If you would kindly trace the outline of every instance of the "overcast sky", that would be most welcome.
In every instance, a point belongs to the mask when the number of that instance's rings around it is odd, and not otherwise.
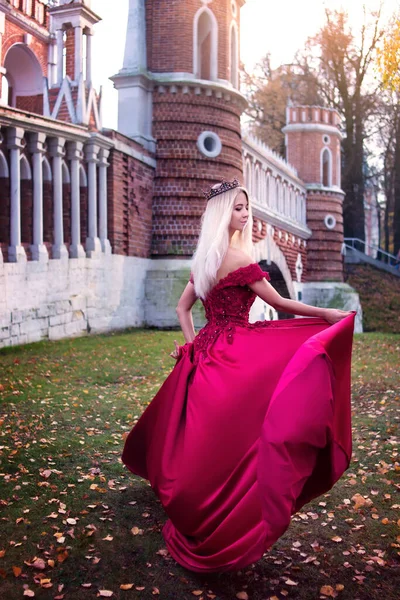
[[[361,13],[363,4],[370,8],[376,8],[381,0],[348,0],[344,2],[340,0],[274,0],[247,0],[241,12],[241,58],[247,69],[251,69],[268,51],[272,54],[273,67],[291,61],[296,51],[303,46],[305,40],[318,31],[323,22],[325,8],[340,8],[344,5],[350,13],[350,19],[355,32],[361,21]],[[96,89],[103,85],[103,124],[107,127],[117,128],[117,94],[108,78],[119,71],[122,67],[129,0],[92,0],[93,10],[103,19],[95,28],[93,60],[93,79]],[[399,8],[399,0],[385,0],[386,11],[391,13]]]

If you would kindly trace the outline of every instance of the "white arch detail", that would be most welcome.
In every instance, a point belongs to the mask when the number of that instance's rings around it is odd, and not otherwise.
[[[6,158],[2,151],[0,151],[0,177],[3,178],[9,178],[9,170]]]
[[[80,187],[86,187],[88,186],[88,182],[86,172],[82,164],[80,164],[79,171],[79,179]]]
[[[70,176],[68,167],[64,159],[62,162],[62,183],[65,184],[69,184],[70,182]]]
[[[230,70],[230,81],[235,89],[239,89],[239,35],[237,23],[233,20],[230,27],[229,46]]]
[[[47,157],[44,156],[42,161],[43,175],[43,181],[52,181],[52,173],[50,164],[47,158]]]
[[[217,80],[218,76],[218,24],[214,14],[208,7],[204,6],[195,13],[193,24],[193,71],[196,78],[201,78],[201,56],[199,50],[199,20],[203,14],[207,14],[211,25],[211,46],[210,69],[210,80]]]
[[[281,272],[287,287],[290,297],[294,300],[296,299],[296,295],[292,277],[285,256],[276,243],[271,237],[270,233],[268,232],[267,237],[263,240],[253,245],[253,257],[257,263],[265,259],[268,263],[273,262],[277,265]]]
[[[26,156],[22,154],[20,157],[20,179],[23,180],[32,180],[32,171],[28,160]]]

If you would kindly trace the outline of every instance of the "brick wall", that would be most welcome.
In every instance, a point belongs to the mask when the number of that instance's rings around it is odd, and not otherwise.
[[[66,39],[65,43],[66,53],[66,73],[70,78],[73,82],[75,79],[75,35],[73,27],[69,27],[66,31]]]
[[[193,21],[198,10],[204,6],[199,0],[146,0],[146,15],[148,66],[149,70],[155,72],[193,72]],[[229,80],[229,32],[232,19],[231,0],[216,0],[208,6],[214,14],[218,24],[218,78]],[[240,26],[239,10],[236,21]]]
[[[342,196],[334,193],[309,192],[307,196],[307,223],[313,233],[308,242],[307,254],[308,262],[307,281],[343,281],[343,258],[341,253],[343,241],[343,223]],[[336,219],[336,226],[332,229],[328,229],[324,222],[325,217],[328,213]]]
[[[30,96],[18,96],[16,99],[16,108],[24,111],[31,112],[37,114],[43,115],[43,93],[38,95]]]
[[[147,258],[150,254],[152,227],[152,204],[154,169],[135,158],[117,150],[113,150],[110,155],[109,160],[110,165],[108,169],[108,235],[113,253],[118,254]],[[146,154],[142,147],[130,139],[114,131],[106,132],[112,139],[118,139],[142,154]]]
[[[165,93],[154,91],[153,135],[157,141],[156,154],[157,163],[153,204],[153,232],[152,255],[159,256],[175,254],[190,256],[195,248],[199,230],[200,218],[205,206],[203,190],[222,179],[243,178],[241,147],[240,116],[241,108],[229,100],[206,94],[204,89],[198,95],[190,88],[185,94],[182,88],[178,88],[177,93],[172,93],[167,87]],[[197,137],[204,131],[212,131],[218,134],[222,143],[222,152],[217,158],[206,158],[197,147]]]

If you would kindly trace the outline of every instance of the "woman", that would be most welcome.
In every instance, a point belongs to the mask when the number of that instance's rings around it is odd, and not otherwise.
[[[252,225],[251,210],[247,191],[236,180],[216,185],[210,190],[192,270],[192,276],[179,301],[177,311],[186,344],[182,347],[176,346],[172,355],[178,363],[126,440],[122,460],[132,472],[149,480],[169,518],[163,532],[169,552],[183,566],[193,571],[208,572],[239,569],[259,559],[287,528],[292,514],[306,502],[330,489],[348,466],[351,455],[350,392],[350,363],[354,315],[340,310],[317,308],[281,297],[268,282],[269,276],[250,258]],[[257,295],[278,310],[311,318],[248,323],[249,310]],[[199,297],[204,303],[208,323],[196,337],[190,309]]]

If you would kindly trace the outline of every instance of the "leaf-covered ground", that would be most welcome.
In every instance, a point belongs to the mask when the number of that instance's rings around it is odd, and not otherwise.
[[[332,491],[309,505],[293,518],[292,526],[262,560],[242,572],[201,576],[183,570],[167,554],[160,531],[166,516],[147,483],[130,475],[120,461],[123,439],[170,370],[173,362],[168,355],[177,333],[134,330],[118,334],[39,344],[0,351],[0,597],[12,600],[28,596],[42,599],[89,600],[100,596],[132,600],[157,598],[169,600],[193,599],[306,600],[335,597],[341,600],[394,600],[399,598],[400,521],[399,442],[400,337],[388,334],[366,334],[356,337],[353,374],[354,458],[350,469]]]

